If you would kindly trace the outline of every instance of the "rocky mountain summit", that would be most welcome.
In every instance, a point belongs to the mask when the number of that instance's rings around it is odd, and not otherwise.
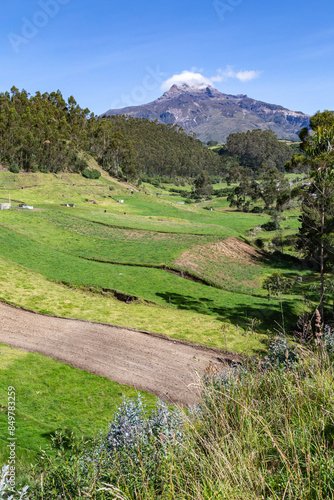
[[[242,94],[236,95],[225,94],[210,86],[204,86],[197,88],[184,84],[179,86],[174,85],[158,99],[150,103],[143,105],[110,110],[104,114],[109,115],[116,115],[125,114],[134,117],[147,118],[151,120],[157,120],[162,123],[171,123],[180,125],[188,131],[193,131],[202,142],[213,140],[223,143],[231,132],[242,132],[258,128],[265,130],[269,129],[273,130],[279,139],[298,140],[298,131],[309,124],[310,116],[301,112],[291,111],[281,106],[258,101]]]

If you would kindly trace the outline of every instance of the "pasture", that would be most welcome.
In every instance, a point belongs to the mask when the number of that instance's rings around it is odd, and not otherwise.
[[[313,280],[312,274],[300,266],[297,260],[287,255],[273,255],[255,248],[251,230],[267,221],[269,217],[264,214],[240,213],[228,208],[225,197],[204,202],[188,204],[164,190],[160,197],[155,194],[160,191],[153,187],[134,188],[105,176],[97,180],[89,180],[74,174],[14,174],[0,171],[0,199],[7,200],[10,191],[13,208],[22,202],[35,206],[34,212],[16,208],[0,212],[0,300],[46,314],[97,321],[146,330],[205,345],[248,354],[259,352],[266,348],[267,330],[276,328],[281,318],[279,300],[274,298],[269,301],[262,287],[262,280],[276,270],[292,278],[303,277],[303,282],[284,299],[284,309],[287,322],[293,324],[303,307],[300,297]],[[131,396],[135,391],[35,354],[28,354],[2,346],[0,350],[1,390],[0,402],[5,409],[7,385],[16,385],[18,397],[19,459],[23,470],[39,446],[47,446],[51,433],[60,427],[88,436],[105,427],[123,393]],[[285,213],[282,235],[292,234],[298,227],[298,208]],[[274,234],[261,232],[256,234],[269,241]],[[0,424],[4,436],[5,412],[1,412]],[[0,446],[1,460],[5,458],[5,441]],[[60,206],[72,202],[75,208]],[[130,300],[120,299],[120,293]],[[148,403],[154,397],[146,395]]]

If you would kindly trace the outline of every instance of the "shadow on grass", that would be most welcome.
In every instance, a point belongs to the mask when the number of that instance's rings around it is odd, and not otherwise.
[[[289,271],[289,272],[293,271],[298,272],[305,271],[306,267],[299,258],[291,255],[285,254],[277,250],[272,253],[262,252],[261,259],[261,264],[262,264],[273,269],[278,269],[282,271]]]
[[[260,319],[261,323],[257,329],[262,332],[266,332],[269,329],[279,329],[279,326],[282,322],[281,312],[278,304],[272,301],[270,302],[263,298],[263,301],[257,303],[252,305],[248,304],[236,304],[231,307],[218,307],[212,299],[204,298],[197,298],[187,295],[183,295],[172,292],[157,293],[166,303],[175,306],[180,309],[193,311],[202,314],[210,315],[223,322],[228,321],[243,328],[249,327],[250,321],[254,318]],[[287,327],[296,323],[297,318],[294,312],[294,299],[283,301],[285,322]]]

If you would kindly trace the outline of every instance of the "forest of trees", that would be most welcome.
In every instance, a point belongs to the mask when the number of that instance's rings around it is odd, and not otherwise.
[[[147,120],[122,116],[98,117],[86,109],[82,109],[72,96],[66,102],[60,91],[42,94],[38,92],[33,96],[12,86],[11,92],[0,93],[0,163],[14,170],[52,172],[67,170],[74,172],[82,172],[87,166],[80,153],[85,152],[91,154],[105,170],[116,176],[122,176],[132,180],[141,174],[195,177],[204,169],[212,175],[220,171],[221,158],[207,148],[177,125],[165,125]]]
[[[272,131],[255,130],[244,133],[232,133],[227,140],[227,144],[214,151],[197,140],[194,134],[188,133],[180,126],[171,124],[166,125],[143,118],[134,118],[127,116],[96,116],[87,109],[81,108],[72,96],[66,101],[59,90],[49,93],[36,92],[33,96],[12,86],[10,92],[0,93],[0,164],[7,166],[14,172],[20,170],[27,171],[56,172],[62,170],[81,172],[87,167],[83,153],[91,154],[104,169],[112,175],[119,176],[132,180],[139,178],[143,173],[147,176],[166,176],[170,178],[180,177],[194,179],[204,171],[211,175],[229,176],[232,182],[238,181],[240,176],[244,177],[246,168],[248,177],[257,176],[264,164],[282,171],[285,163],[292,158],[293,149],[283,142],[280,142]]]
[[[271,168],[276,168],[284,172],[284,164],[292,157],[293,151],[285,142],[279,141],[273,131],[269,130],[264,130],[256,129],[254,130],[245,132],[238,132],[230,134],[226,144],[225,155],[235,158],[241,166],[246,167],[257,174],[264,163]]]

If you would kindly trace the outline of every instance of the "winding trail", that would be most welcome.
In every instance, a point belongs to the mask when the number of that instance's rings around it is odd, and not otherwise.
[[[91,373],[108,378],[113,381],[147,391],[171,402],[188,406],[196,403],[199,391],[199,377],[210,364],[222,368],[233,362],[240,362],[240,355],[192,344],[153,333],[120,327],[112,325],[73,319],[67,319],[43,315],[5,304],[0,301],[0,343],[16,348],[45,355]]]

